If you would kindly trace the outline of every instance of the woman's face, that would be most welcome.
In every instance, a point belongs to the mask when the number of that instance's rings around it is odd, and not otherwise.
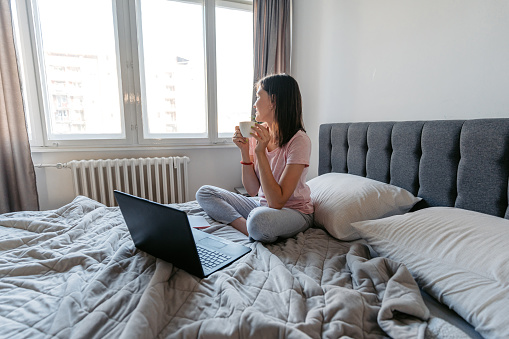
[[[256,113],[255,120],[259,122],[263,122],[272,123],[274,119],[274,103],[270,99],[269,95],[261,86],[257,91],[256,95],[257,99],[254,104],[255,110],[256,108]]]

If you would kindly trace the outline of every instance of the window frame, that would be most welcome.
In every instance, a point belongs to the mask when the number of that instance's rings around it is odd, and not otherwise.
[[[25,107],[29,114],[31,133],[31,147],[55,148],[59,147],[84,148],[97,147],[102,148],[176,146],[192,146],[233,145],[231,138],[220,137],[218,133],[217,92],[216,80],[215,11],[216,6],[252,11],[252,2],[248,0],[173,0],[183,2],[203,4],[204,38],[205,63],[206,117],[207,130],[205,136],[191,136],[179,137],[179,135],[156,139],[145,138],[143,131],[142,99],[138,33],[141,13],[140,12],[141,0],[111,0],[117,56],[117,67],[120,95],[121,120],[124,136],[116,139],[109,138],[89,139],[84,135],[75,134],[72,139],[61,138],[49,140],[48,135],[49,114],[44,113],[49,111],[45,97],[45,87],[42,82],[44,67],[40,53],[42,53],[40,31],[37,13],[37,0],[12,0],[17,8],[17,19],[21,43],[19,47],[24,62],[20,63],[26,94]]]

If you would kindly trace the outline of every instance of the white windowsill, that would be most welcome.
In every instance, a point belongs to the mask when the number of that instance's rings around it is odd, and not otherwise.
[[[31,153],[46,153],[69,152],[87,152],[94,151],[92,152],[115,151],[130,151],[153,150],[171,150],[194,149],[214,149],[237,148],[236,144],[230,143],[204,144],[180,145],[160,145],[156,146],[152,145],[120,146],[108,146],[104,147],[96,146],[65,146],[55,147],[31,146]]]

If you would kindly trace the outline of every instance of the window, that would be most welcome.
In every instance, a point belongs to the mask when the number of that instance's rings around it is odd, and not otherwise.
[[[32,145],[51,146],[56,142],[60,145],[108,145],[201,144],[228,142],[235,125],[240,121],[249,119],[252,105],[253,73],[253,33],[252,0],[15,0],[11,1],[18,9],[16,16],[19,33],[17,44],[23,69],[22,81],[26,86],[26,111],[30,112],[29,120]]]
[[[141,23],[138,27],[138,36],[142,36],[140,53],[141,87],[143,98],[142,102],[143,116],[144,136],[148,138],[161,138],[168,134],[177,134],[182,137],[207,137],[207,108],[204,27],[202,6],[200,2],[187,2],[160,0],[138,1]],[[174,104],[176,115],[174,124],[169,124],[165,116],[161,114]],[[165,86],[175,86],[175,91],[167,91]]]
[[[218,120],[218,131],[221,136],[226,137],[231,136],[232,127],[240,121],[250,120],[251,106],[245,107],[244,102],[252,102],[253,84],[252,80],[253,76],[253,15],[252,11],[247,11],[234,7],[223,1],[216,4],[215,18],[216,26],[217,94],[217,104],[219,113]]]

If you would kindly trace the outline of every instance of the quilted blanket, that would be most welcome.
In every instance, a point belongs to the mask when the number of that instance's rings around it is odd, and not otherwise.
[[[118,208],[110,208],[80,195],[73,202],[56,210],[36,212],[19,212],[0,215],[0,337],[41,338],[217,338],[336,338],[340,337],[363,338],[439,338],[440,331],[433,332],[428,310],[422,300],[417,286],[405,266],[383,258],[372,258],[368,247],[361,242],[339,242],[322,230],[313,228],[290,239],[270,245],[252,242],[231,227],[209,220],[212,225],[207,231],[219,236],[251,247],[252,251],[238,261],[204,279],[199,279],[168,263],[153,257],[135,248]],[[195,201],[176,206],[190,213],[206,215]]]

